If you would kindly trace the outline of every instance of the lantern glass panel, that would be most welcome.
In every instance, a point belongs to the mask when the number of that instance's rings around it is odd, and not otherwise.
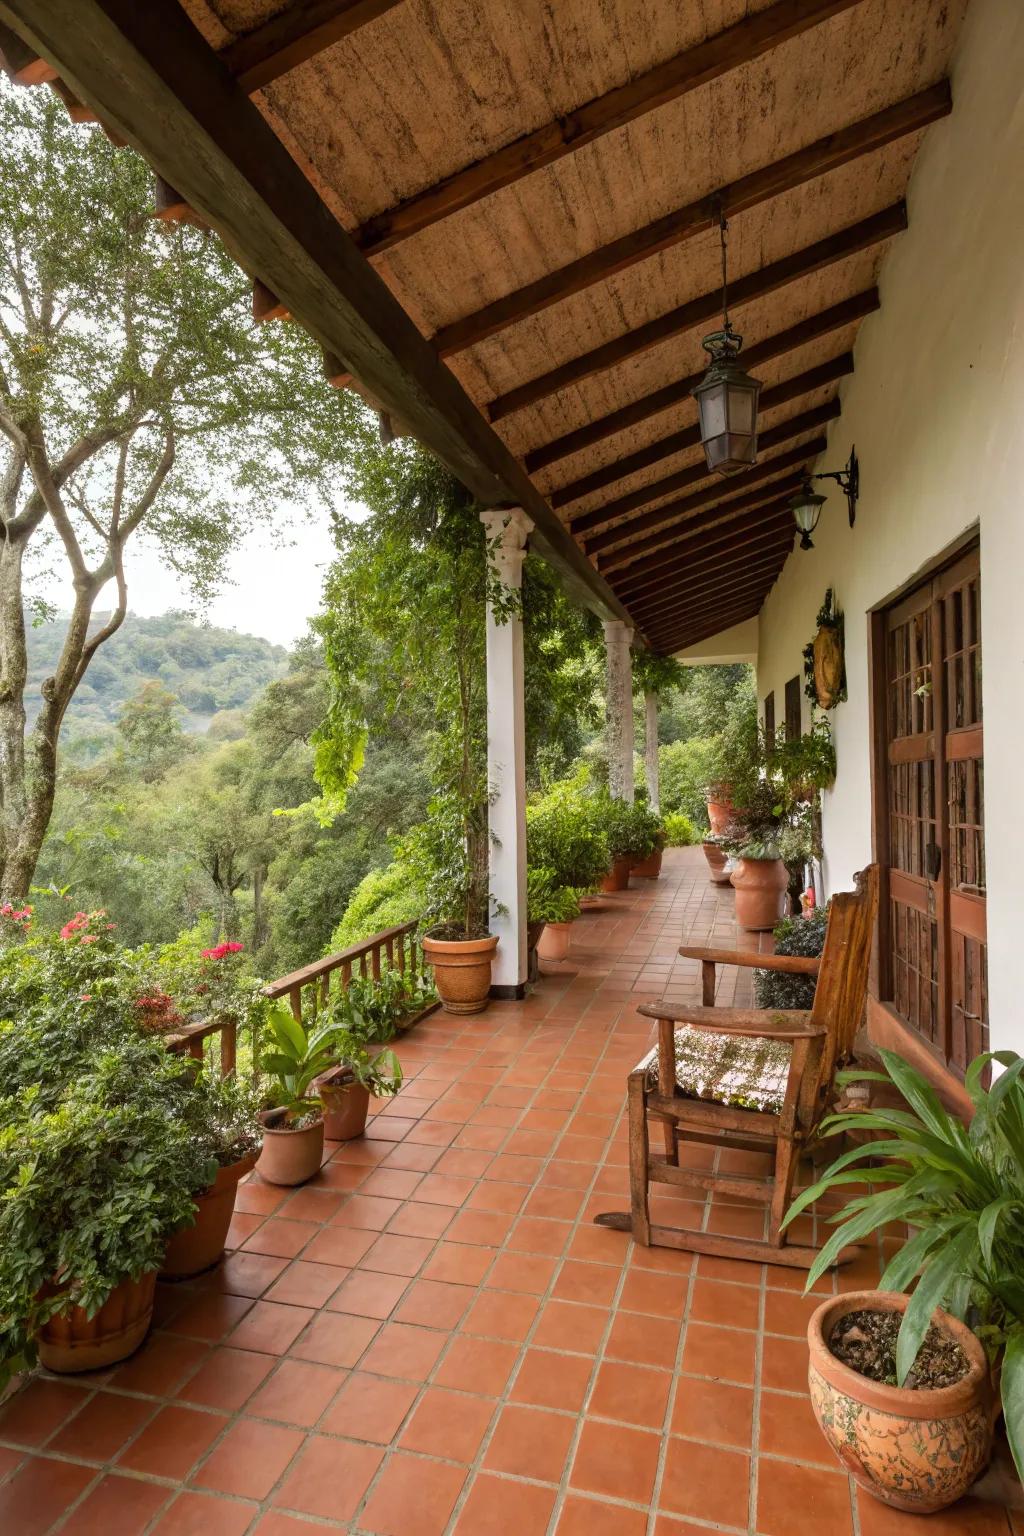
[[[746,384],[740,385],[732,384],[729,388],[728,416],[730,430],[734,433],[750,433],[754,431],[756,416],[757,388],[752,389]]]
[[[719,383],[702,390],[699,396],[699,409],[701,437],[705,444],[725,432],[727,425],[727,403],[728,389],[724,383]]]

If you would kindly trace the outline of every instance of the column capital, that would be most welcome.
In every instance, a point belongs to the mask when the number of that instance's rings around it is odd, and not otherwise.
[[[606,645],[618,644],[631,648],[635,630],[623,620],[602,620]]]
[[[533,521],[520,507],[485,509],[479,513],[488,541],[488,557],[494,571],[504,585],[516,587],[520,585],[522,565],[526,554],[526,542],[535,525]]]

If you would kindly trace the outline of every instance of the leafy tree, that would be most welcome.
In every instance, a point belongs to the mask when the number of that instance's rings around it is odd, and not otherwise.
[[[122,707],[117,724],[125,762],[139,773],[145,782],[151,782],[191,753],[195,746],[181,728],[182,711],[176,697],[155,680],[142,686],[135,696]]]
[[[359,407],[324,386],[309,338],[297,326],[252,327],[244,279],[213,236],[189,226],[166,227],[146,217],[152,198],[148,171],[131,150],[113,148],[101,132],[74,127],[54,95],[0,85],[0,635],[0,897],[20,901],[27,892],[53,807],[60,731],[70,703],[89,671],[100,692],[112,679],[92,662],[128,612],[124,549],[142,532],[203,599],[214,589],[235,536],[254,520],[313,487],[329,498],[334,474],[358,428]],[[74,589],[74,602],[52,672],[42,680],[32,726],[27,724],[26,569],[45,561],[63,570]],[[97,599],[110,584],[117,595],[102,624],[92,620]]]

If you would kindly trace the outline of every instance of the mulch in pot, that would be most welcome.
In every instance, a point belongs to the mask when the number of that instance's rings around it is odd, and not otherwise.
[[[892,1386],[897,1385],[896,1362],[897,1340],[903,1316],[900,1312],[862,1310],[848,1313],[836,1324],[828,1341],[829,1350],[840,1362],[869,1379]],[[965,1353],[955,1341],[933,1325],[929,1329],[903,1387],[909,1390],[929,1390],[951,1386],[967,1374],[971,1365]]]

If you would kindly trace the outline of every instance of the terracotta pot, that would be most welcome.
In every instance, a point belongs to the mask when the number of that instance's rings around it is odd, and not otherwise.
[[[424,957],[433,967],[436,987],[445,1011],[459,1015],[475,1014],[484,1010],[488,1005],[492,961],[498,942],[497,936],[490,935],[483,938],[470,940],[445,940],[425,934],[422,941]]]
[[[656,879],[660,877],[663,855],[663,847],[657,847],[644,860],[632,863],[631,874],[646,878]]]
[[[555,962],[566,960],[569,949],[572,924],[568,922],[546,924],[537,947],[539,959]]]
[[[730,872],[728,868],[729,861],[726,852],[719,844],[709,841],[703,841],[702,846],[709,869],[711,882],[720,885],[730,884]]]
[[[322,1115],[315,1123],[295,1129],[284,1124],[285,1110],[280,1108],[264,1112],[260,1117],[264,1132],[263,1146],[256,1168],[263,1179],[278,1186],[292,1186],[304,1183],[319,1171],[323,1154],[324,1122]]]
[[[316,1080],[313,1086],[319,1096],[324,1109],[324,1134],[326,1139],[344,1141],[354,1139],[364,1134],[368,1115],[370,1090],[356,1081],[351,1069],[342,1064]]]
[[[230,1166],[220,1168],[212,1185],[195,1199],[198,1214],[192,1226],[179,1229],[168,1241],[159,1278],[178,1280],[192,1277],[216,1265],[223,1255],[228,1231],[234,1211],[238,1183],[256,1165],[257,1155],[255,1151]]]
[[[88,1318],[83,1308],[76,1305],[50,1319],[39,1332],[38,1339],[40,1363],[48,1370],[59,1373],[75,1373],[99,1369],[124,1360],[138,1348],[148,1332],[153,1315],[156,1270],[143,1274],[137,1281],[125,1280],[112,1291],[103,1305],[92,1318]]]
[[[602,892],[607,893],[624,891],[628,889],[631,861],[628,855],[624,855],[615,858],[608,874],[602,882],[600,888]]]
[[[936,1311],[933,1322],[958,1343],[970,1360],[969,1374],[950,1387],[918,1391],[898,1388],[869,1380],[833,1357],[826,1343],[837,1321],[853,1310],[905,1312],[909,1297],[878,1291],[862,1291],[831,1298],[816,1309],[808,1325],[810,1398],[818,1423],[839,1460],[859,1484],[884,1503],[901,1510],[924,1515],[947,1507],[965,1494],[986,1466],[991,1452],[993,1387],[984,1348],[969,1328],[945,1312]]]
[[[747,930],[760,931],[773,929],[784,913],[784,903],[788,885],[788,873],[782,859],[753,859],[739,858],[730,878],[736,893],[736,918],[739,925]]]
[[[734,815],[734,806],[727,792],[723,789],[714,797],[709,796],[706,803],[711,832],[717,836],[721,836],[727,832],[732,822]]]

